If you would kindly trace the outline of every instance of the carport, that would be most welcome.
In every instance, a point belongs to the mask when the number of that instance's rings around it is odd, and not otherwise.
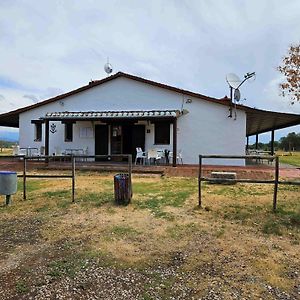
[[[246,123],[246,130],[247,144],[246,148],[248,149],[249,143],[249,137],[255,135],[256,137],[256,149],[258,148],[259,134],[269,132],[271,132],[271,155],[274,155],[274,148],[275,130],[281,129],[293,126],[300,125],[300,114],[284,113],[262,110],[254,108],[243,106],[238,106],[245,111],[247,116]]]

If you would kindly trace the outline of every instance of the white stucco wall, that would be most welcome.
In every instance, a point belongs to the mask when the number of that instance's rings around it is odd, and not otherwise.
[[[244,111],[238,110],[236,120],[228,117],[228,107],[188,96],[125,78],[121,77],[64,99],[62,105],[59,101],[41,106],[20,114],[20,147],[39,147],[43,145],[45,136],[43,127],[43,141],[34,143],[34,126],[31,121],[44,116],[47,112],[70,111],[92,111],[115,110],[157,110],[175,109],[180,110],[184,108],[190,112],[178,118],[177,126],[178,144],[177,149],[182,151],[184,163],[198,163],[198,154],[219,154],[244,155],[245,149],[246,115]],[[56,124],[57,132],[50,135],[50,154],[54,153],[57,146],[61,149],[72,148],[89,148],[89,154],[94,154],[94,136],[90,138],[82,138],[79,134],[80,127],[94,127],[95,123],[89,122],[76,122],[73,129],[73,142],[64,142],[64,126],[59,122],[49,122]],[[145,143],[146,149],[160,147],[154,144],[154,124],[146,125],[146,130],[150,128],[150,133],[145,133],[146,139]],[[163,144],[162,148],[172,149],[172,125],[171,130],[171,143],[167,146]],[[228,161],[206,161],[206,163],[217,163],[228,164]],[[187,99],[191,99],[192,103],[185,103]]]

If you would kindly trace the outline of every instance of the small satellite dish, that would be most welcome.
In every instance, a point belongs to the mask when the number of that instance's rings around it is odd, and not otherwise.
[[[234,100],[238,102],[239,100],[240,102],[241,95],[239,89],[235,89],[234,94]]]
[[[112,65],[108,62],[104,65],[104,69],[107,74],[107,75],[111,74],[113,70]]]
[[[234,89],[236,89],[240,86],[241,82],[240,78],[236,75],[234,73],[230,73],[226,75],[226,80],[230,87]]]

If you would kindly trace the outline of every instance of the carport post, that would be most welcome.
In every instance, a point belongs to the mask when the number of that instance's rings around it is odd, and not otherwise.
[[[256,134],[256,138],[255,147],[256,151],[258,148],[258,142],[259,138],[258,140],[258,134]]]
[[[274,153],[274,138],[275,132],[273,129],[271,132],[271,154],[273,157]]]

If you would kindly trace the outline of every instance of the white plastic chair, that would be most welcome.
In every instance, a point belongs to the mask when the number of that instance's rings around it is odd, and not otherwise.
[[[32,148],[30,152],[30,156],[38,156],[39,155],[39,151],[38,148]]]
[[[19,148],[18,151],[18,155],[22,155],[27,156],[27,154],[28,154],[26,149],[24,148]]]
[[[59,147],[55,147],[55,156],[61,156],[62,154],[61,148]]]
[[[83,148],[82,154],[84,155],[88,155],[88,146],[87,146]],[[81,159],[84,161],[85,161],[89,160],[86,158]]]
[[[158,162],[162,157],[157,150],[158,149],[150,149],[149,151],[148,149],[148,153],[147,157],[149,162],[149,164],[151,164],[151,160],[155,161],[154,162],[154,164]]]
[[[20,150],[18,145],[14,145],[16,146],[13,146],[13,154],[14,156],[19,155],[19,152]]]
[[[182,150],[180,150],[177,152],[177,156],[176,159],[177,163],[181,162],[179,163],[183,164],[183,161]],[[169,161],[172,162],[173,156],[173,152],[170,152],[169,155]]]
[[[87,147],[83,148],[83,155],[88,155],[88,145]]]
[[[158,160],[163,160],[165,157],[165,150],[163,149],[156,149],[158,158]]]
[[[45,146],[41,146],[39,151],[39,155],[42,156],[46,155],[45,154]]]
[[[138,159],[142,161],[143,165],[145,163],[145,159],[147,158],[146,154],[142,151],[142,148],[138,147],[136,149],[136,153],[135,164],[136,166],[137,162]]]

